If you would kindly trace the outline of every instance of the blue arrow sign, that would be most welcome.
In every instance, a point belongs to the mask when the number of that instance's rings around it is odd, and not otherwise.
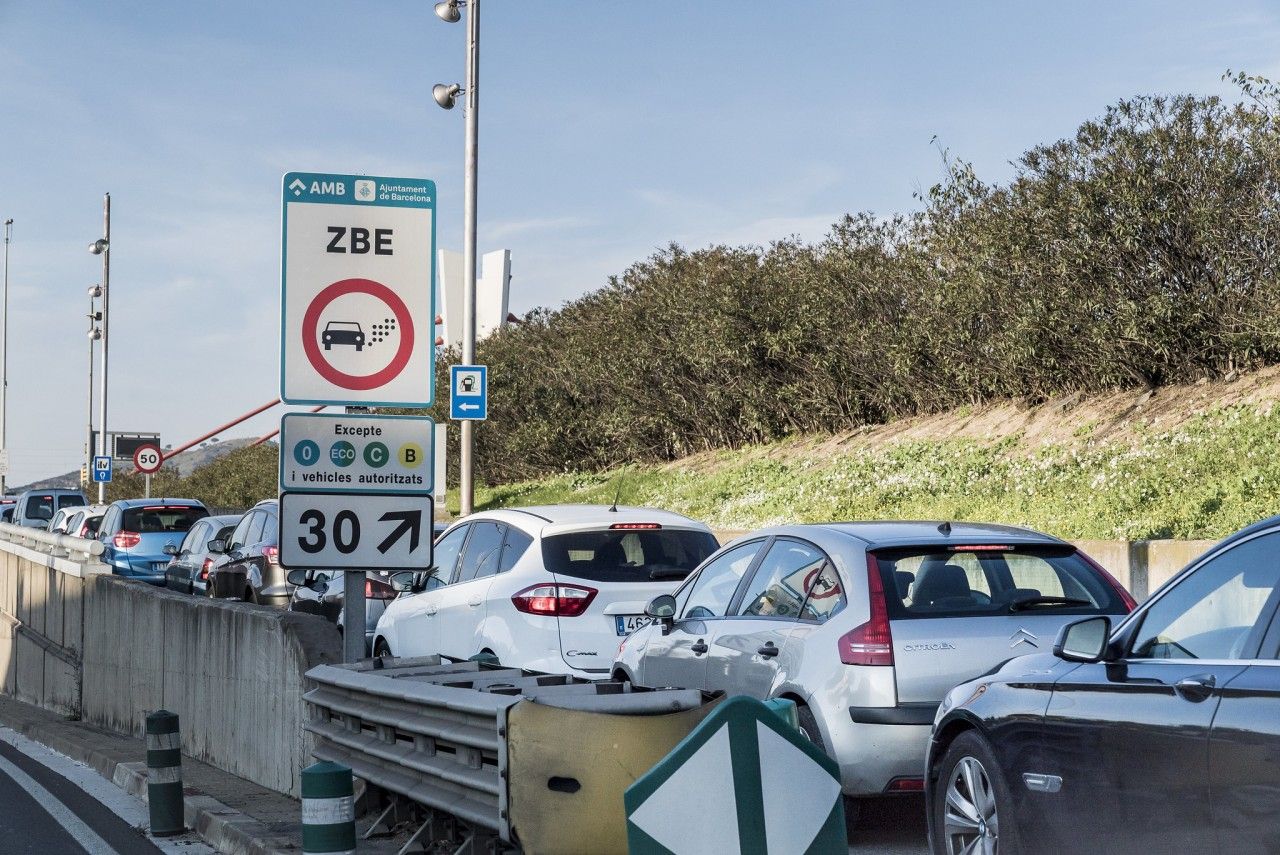
[[[479,365],[455,365],[450,367],[450,418],[454,420],[487,420],[487,366]]]

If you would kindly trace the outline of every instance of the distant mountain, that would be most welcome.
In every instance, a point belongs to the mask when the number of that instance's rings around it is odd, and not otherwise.
[[[166,468],[176,468],[182,477],[189,476],[194,470],[238,449],[245,447],[255,441],[253,438],[236,438],[220,441],[213,441],[184,452],[173,461],[165,464]],[[22,485],[8,488],[11,495],[30,489],[76,488],[80,486],[79,470]],[[171,449],[166,447],[166,453]]]

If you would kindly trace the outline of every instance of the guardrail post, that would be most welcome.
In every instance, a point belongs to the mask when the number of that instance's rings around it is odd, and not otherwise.
[[[302,845],[305,855],[350,855],[356,848],[352,773],[350,768],[331,762],[319,762],[302,770],[301,777],[302,816]]]
[[[146,731],[150,833],[155,836],[167,836],[185,832],[181,763],[179,715],[165,710],[159,710],[146,716]]]

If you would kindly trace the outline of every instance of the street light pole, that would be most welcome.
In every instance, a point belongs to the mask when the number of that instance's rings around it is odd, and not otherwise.
[[[109,304],[110,204],[110,193],[104,195],[104,234],[102,239],[91,245],[91,250],[102,256],[102,289],[101,352],[99,402],[98,452],[100,456],[108,455],[107,445],[108,381]],[[98,482],[98,504],[105,503],[106,482]]]
[[[479,29],[479,0],[467,0],[467,62],[465,84],[465,174],[464,197],[464,299],[462,360],[465,365],[475,365],[477,285],[477,205]],[[461,425],[460,450],[460,515],[472,514],[474,501],[473,456],[473,436],[474,422],[465,419]]]
[[[4,221],[5,234],[4,243],[3,288],[3,335],[0,344],[0,455],[4,458],[3,465],[0,469],[0,494],[5,494],[8,470],[7,437],[6,433],[7,423],[7,355],[8,331],[9,255],[13,219],[9,218]]]
[[[87,424],[86,443],[84,449],[85,476],[86,486],[91,482],[93,457],[95,453],[93,423],[94,385],[94,344],[101,336],[101,331],[97,324],[103,316],[96,309],[96,299],[102,295],[102,287],[96,284],[88,288],[90,304],[88,336],[89,340],[88,383],[87,394]]]

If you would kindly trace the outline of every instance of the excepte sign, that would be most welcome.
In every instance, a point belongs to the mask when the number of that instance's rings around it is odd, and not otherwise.
[[[432,405],[434,388],[434,334],[435,184],[430,180],[289,172],[283,179],[281,305],[281,398],[287,404],[368,405],[425,408]]]
[[[280,487],[282,491],[339,493],[430,494],[434,489],[435,422],[425,417],[360,414],[324,414],[290,413],[282,417],[280,439]]]

